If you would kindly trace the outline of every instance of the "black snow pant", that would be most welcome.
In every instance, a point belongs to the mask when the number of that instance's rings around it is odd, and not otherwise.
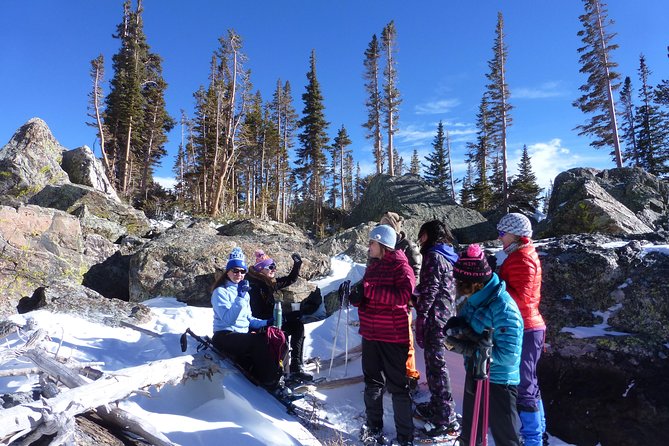
[[[366,410],[367,425],[372,428],[383,428],[383,395],[386,388],[392,396],[393,412],[398,441],[413,441],[414,427],[410,391],[406,377],[406,362],[408,354],[408,344],[402,344],[377,341],[369,341],[363,338],[362,343],[362,369],[365,383],[364,398]]]
[[[218,331],[214,333],[212,340],[215,347],[225,354],[247,371],[263,386],[269,389],[275,388],[282,374],[282,370],[270,357],[268,342],[265,334],[257,332],[240,333],[225,331]]]
[[[299,372],[303,363],[304,328],[304,324],[299,319],[295,318],[295,319],[286,320],[282,325],[281,329],[285,333],[286,338],[290,337],[290,372]]]
[[[497,446],[520,446],[519,431],[519,421],[516,407],[517,389],[515,385],[509,385],[490,383],[488,421],[494,441]],[[462,429],[460,438],[464,443],[469,446],[475,399],[476,383],[471,373],[468,369],[465,380],[465,387],[463,397],[462,420]],[[482,445],[481,433],[483,401],[481,401],[478,419],[477,438],[476,445]]]

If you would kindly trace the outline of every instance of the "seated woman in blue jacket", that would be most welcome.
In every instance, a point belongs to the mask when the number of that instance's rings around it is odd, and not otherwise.
[[[250,373],[258,382],[269,390],[276,390],[283,373],[277,361],[272,361],[266,335],[258,330],[272,324],[272,319],[259,319],[252,316],[250,304],[249,285],[244,277],[248,270],[242,250],[237,246],[230,254],[225,273],[214,285],[211,300],[214,313],[213,324],[214,334],[212,340],[215,347],[227,355]]]
[[[468,297],[456,317],[450,319],[445,328],[448,336],[445,342],[448,348],[465,356],[466,379],[463,400],[463,409],[462,429],[458,445],[469,445],[475,400],[475,384],[477,361],[480,357],[483,347],[491,359],[489,373],[490,386],[489,399],[489,420],[490,428],[495,444],[509,446],[520,445],[518,416],[516,407],[517,387],[520,381],[519,369],[523,334],[523,322],[518,307],[507,291],[505,284],[491,269],[484,254],[479,245],[473,244],[459,254],[459,258],[453,267],[457,295]],[[478,428],[476,444],[480,445],[483,441]],[[492,339],[487,338],[482,334],[492,332]],[[480,427],[481,414],[478,415]]]

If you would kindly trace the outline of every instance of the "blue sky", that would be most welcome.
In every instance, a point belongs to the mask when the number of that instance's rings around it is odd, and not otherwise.
[[[374,170],[371,146],[360,125],[365,119],[362,56],[373,34],[379,35],[389,20],[395,20],[398,36],[398,74],[402,101],[396,145],[407,162],[416,148],[421,157],[429,153],[439,119],[451,134],[455,175],[463,177],[465,144],[475,138],[475,115],[484,89],[498,12],[503,12],[508,50],[507,76],[511,94],[513,124],[507,133],[512,174],[524,144],[529,148],[534,169],[544,187],[558,173],[572,167],[614,168],[607,150],[591,149],[587,138],[579,137],[573,128],[584,122],[584,117],[572,104],[585,77],[578,72],[579,20],[583,7],[581,0],[456,0],[444,1],[350,0],[214,1],[143,0],[145,30],[151,50],[163,56],[164,75],[169,85],[166,97],[170,113],[178,120],[181,108],[192,116],[194,91],[207,82],[208,65],[218,38],[232,28],[242,37],[254,86],[269,100],[278,78],[292,82],[296,111],[302,112],[301,95],[304,91],[311,49],[316,51],[318,77],[324,97],[326,119],[331,123],[329,131],[331,138],[343,124],[351,137],[354,156],[366,173]],[[102,53],[106,59],[107,78],[111,77],[111,58],[120,43],[111,37],[122,16],[122,0],[5,0],[0,3],[0,146],[4,145],[24,122],[35,116],[45,120],[60,143],[70,149],[85,145],[98,149],[94,129],[86,126],[90,60]],[[612,53],[620,74],[631,77],[637,89],[639,54],[645,54],[653,85],[669,77],[669,61],[666,48],[669,44],[669,0],[608,0],[608,8],[619,49]],[[156,177],[172,178],[173,157],[180,141],[179,126],[171,133],[167,148],[170,154],[156,171]]]

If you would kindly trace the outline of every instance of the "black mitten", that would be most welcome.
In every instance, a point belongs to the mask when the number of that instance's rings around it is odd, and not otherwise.
[[[480,339],[476,346],[476,351],[474,355],[474,365],[473,378],[479,380],[485,379],[488,377],[489,367],[492,357],[492,350],[493,344],[492,340],[493,328],[489,328],[484,330]]]

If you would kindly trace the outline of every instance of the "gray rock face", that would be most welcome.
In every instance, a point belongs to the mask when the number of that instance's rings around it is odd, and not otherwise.
[[[307,279],[327,273],[329,269],[329,257],[317,252],[308,238],[291,226],[274,222],[272,231],[253,234],[239,228],[244,227],[266,228],[269,223],[257,220],[248,220],[215,229],[205,222],[199,222],[187,227],[175,226],[144,245],[130,260],[130,301],[140,301],[159,296],[176,296],[179,300],[196,305],[208,305],[210,300],[209,288],[212,284],[216,270],[225,269],[230,251],[238,245],[242,248],[250,265],[254,263],[254,251],[261,247],[277,264],[277,276],[287,275],[292,265],[291,254],[295,252],[302,254],[303,263],[300,276]],[[222,235],[232,232],[239,235]],[[291,297],[296,301],[301,299]]]
[[[60,211],[32,206],[26,206],[16,209],[0,205],[0,287],[3,291],[0,296],[0,311],[4,314],[14,313],[14,307],[18,299],[25,295],[30,295],[38,286],[45,286],[58,279],[67,279],[74,283],[81,283],[82,277],[92,263],[84,254],[85,245],[79,221],[75,217]]]
[[[62,280],[55,280],[47,286],[37,288],[32,296],[21,299],[18,306],[18,313],[24,313],[39,309],[45,309],[54,313],[62,313],[71,314],[96,323],[100,323],[111,326],[119,326],[122,321],[136,324],[150,321],[151,310],[142,304],[131,304],[118,299],[108,299],[94,291],[83,286]]]
[[[650,232],[656,229],[666,216],[669,209],[669,183],[660,180],[638,168],[624,168],[605,170],[578,168],[566,171],[557,176],[550,201],[547,219],[540,224],[536,232],[542,237],[546,237],[565,234],[588,233],[623,234],[638,234]]]
[[[33,118],[20,128],[0,151],[0,195],[8,195],[24,203],[33,195],[49,184],[56,185],[68,182],[68,177],[61,167],[62,153],[65,150],[54,137],[45,122],[38,118]]]
[[[58,186],[46,186],[30,199],[30,204],[57,209],[77,215],[81,220],[85,233],[96,233],[105,237],[114,242],[122,235],[128,234],[142,236],[150,230],[150,223],[143,212],[122,203],[111,200],[101,193],[90,187],[72,184],[65,184]]]
[[[101,162],[95,156],[91,149],[86,146],[64,152],[62,160],[62,168],[68,175],[70,182],[78,184],[88,186],[102,193],[109,199],[120,203],[120,200],[105,173]]]
[[[370,222],[360,224],[353,228],[347,229],[339,233],[325,239],[316,246],[317,250],[330,258],[343,253],[356,262],[365,264],[367,260],[368,237],[369,233],[376,223]]]
[[[543,266],[543,278],[541,311],[547,323],[547,349],[539,362],[539,376],[550,432],[572,444],[633,445],[662,444],[669,434],[669,387],[665,376],[669,362],[666,341],[669,337],[669,255],[653,249],[648,241],[625,239],[601,235],[570,235],[538,242],[537,247]],[[589,337],[579,338],[574,333],[587,333]]]
[[[440,219],[451,229],[460,243],[469,243],[493,239],[497,237],[496,229],[478,212],[458,205],[437,190],[427,185],[418,175],[407,175],[392,177],[385,175],[376,175],[371,181],[362,198],[360,203],[352,212],[345,225],[350,227],[369,222],[377,222],[386,211],[394,211],[406,219],[403,225],[404,230],[408,237],[416,239],[418,229],[424,222],[435,219]]]

